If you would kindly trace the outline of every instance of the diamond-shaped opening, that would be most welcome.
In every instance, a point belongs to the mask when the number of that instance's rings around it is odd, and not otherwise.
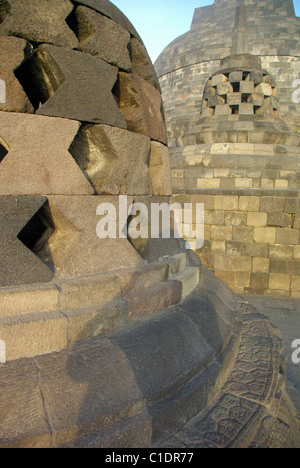
[[[6,147],[1,143],[0,144],[0,163],[2,162],[5,157],[8,153],[8,151]]]
[[[0,2],[0,24],[3,23],[3,22],[8,14],[10,13],[11,9],[11,7],[8,1],[4,0],[3,0],[1,1]]]
[[[60,68],[50,54],[44,51],[40,52],[38,51],[33,54],[18,67],[14,72],[15,75],[23,88],[36,112],[41,105],[42,105],[51,98],[60,86],[64,83],[66,78]]]
[[[77,12],[77,7],[76,5],[65,21],[69,27],[74,33],[80,42],[84,41],[96,32],[94,27],[85,14],[79,10]]]
[[[49,239],[55,230],[55,227],[48,202],[46,202],[30,220],[20,232],[17,238],[40,259],[44,263],[54,272],[55,268],[53,259],[48,242]]]
[[[231,83],[233,88],[233,92],[239,92],[240,90],[240,82],[233,82],[235,83]]]

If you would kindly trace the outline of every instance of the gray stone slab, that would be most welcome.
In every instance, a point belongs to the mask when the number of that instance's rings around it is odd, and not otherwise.
[[[114,4],[107,0],[76,0],[76,3],[86,6],[95,10],[111,19],[120,24],[126,29],[135,37],[142,42],[139,35],[131,23],[127,18]]]
[[[76,31],[79,42],[79,48],[83,51],[99,58],[126,71],[131,71],[131,61],[129,51],[130,33],[123,27],[117,23],[89,8],[79,6],[76,10]]]
[[[0,180],[0,195],[31,195],[66,194],[72,195],[79,194],[93,194],[94,190],[72,157],[68,150],[79,129],[79,122],[65,119],[53,118],[35,115],[27,115],[19,113],[12,113],[0,112],[0,137],[9,150],[1,163]]]
[[[112,93],[113,88],[117,80],[118,69],[101,60],[84,53],[47,45],[39,46],[37,51],[24,65],[23,72],[35,88],[35,93],[43,104],[37,109],[37,114],[95,123],[102,123],[125,128],[127,127]]]
[[[30,41],[37,43],[49,43],[59,46],[72,48],[77,46],[78,42],[75,35],[65,21],[73,9],[73,4],[68,0],[51,0],[51,3],[47,0],[39,0],[37,5],[37,0],[10,0],[4,2],[4,12],[6,8],[6,13],[4,20],[0,26],[0,35],[13,36],[21,37]]]
[[[83,126],[71,146],[70,151],[77,163],[90,181],[98,194],[127,195],[149,195],[153,194],[152,184],[149,171],[148,162],[150,150],[150,138],[125,130],[104,125],[87,126]]]

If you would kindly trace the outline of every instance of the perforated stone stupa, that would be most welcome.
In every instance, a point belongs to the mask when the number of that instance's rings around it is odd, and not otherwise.
[[[295,15],[292,1],[234,1],[216,0],[213,5],[196,10],[190,32],[179,38],[164,50],[156,64],[163,92],[170,146],[174,200],[205,203],[205,246],[198,253],[203,263],[238,293],[267,294],[296,297],[300,296],[299,218],[300,170],[299,147],[300,143],[299,122],[300,108],[295,99],[295,84],[300,77],[299,52],[300,22]]]
[[[136,215],[127,209],[135,200],[150,207],[151,203],[169,203],[171,192],[170,165],[159,82],[141,39],[127,18],[108,0],[6,0],[0,2],[0,76],[6,92],[0,117],[0,447],[28,448],[86,447],[119,448],[194,446],[201,447],[300,446],[297,414],[287,395],[282,341],[279,332],[263,316],[237,296],[201,264],[198,257],[183,249],[181,239],[138,239],[124,234]],[[98,206],[115,207],[118,235],[99,239],[96,229],[100,218]]]

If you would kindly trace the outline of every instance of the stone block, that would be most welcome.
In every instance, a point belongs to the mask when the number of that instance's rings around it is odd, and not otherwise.
[[[83,340],[96,337],[113,331],[119,327],[124,326],[127,316],[127,305],[125,301],[117,301],[117,300],[103,306],[99,305],[86,309],[64,311],[64,315],[68,318],[68,343],[71,344]]]
[[[294,292],[299,292],[300,290],[300,276],[292,276],[291,281],[291,291]]]
[[[261,200],[260,211],[270,213],[282,213],[284,209],[284,207],[285,201],[283,197],[262,197]]]
[[[182,286],[181,290],[182,290],[181,298],[178,302],[185,299],[195,290],[199,283],[200,276],[200,272],[199,268],[195,267],[190,267],[185,270],[174,277],[174,280],[180,282]]]
[[[263,73],[261,71],[257,70],[253,70],[250,72],[249,79],[249,80],[254,82],[257,85],[263,82]]]
[[[59,312],[43,312],[39,313],[28,314],[12,317],[6,317],[0,318],[0,334],[1,338],[6,344],[6,351],[7,361],[23,358],[28,358],[47,353],[57,352],[67,347],[67,320],[65,316]]]
[[[265,97],[264,96],[263,94],[256,93],[252,93],[248,98],[247,102],[253,104],[253,106],[258,107],[259,107],[263,106]]]
[[[148,162],[150,150],[150,140],[148,137],[114,127],[103,125],[83,125],[71,146],[70,151],[78,165],[86,176],[91,182],[96,193],[100,194],[123,195],[149,195],[153,194],[152,184],[148,166]]]
[[[232,239],[232,226],[211,226],[211,240],[228,241]]]
[[[269,273],[270,267],[270,259],[266,258],[264,258],[254,257],[252,261],[252,268],[253,272],[258,272]]]
[[[225,256],[226,250],[226,245],[225,241],[212,241],[211,244],[211,252],[216,255],[218,255]]]
[[[259,85],[255,87],[255,93],[262,94],[265,96],[272,96],[272,86],[267,83],[260,83]]]
[[[300,213],[300,202],[298,198],[286,198],[285,201],[284,211],[285,213],[296,214]]]
[[[221,105],[225,104],[225,98],[222,97],[218,95],[212,95],[209,99],[208,97],[207,105],[209,108],[214,107],[218,106],[216,105]]]
[[[269,280],[270,276],[268,273],[260,272],[253,272],[251,275],[250,284],[250,288],[257,291],[268,290],[269,288]]]
[[[270,276],[269,289],[272,290],[281,290],[288,291],[290,290],[290,286],[291,280],[289,275],[283,274],[271,273]]]
[[[72,200],[67,196],[51,196],[48,201],[55,226],[55,231],[48,241],[57,279],[94,274],[121,268],[134,267],[142,264],[143,260],[138,253],[126,238],[119,238],[119,231],[123,232],[127,224],[128,216],[126,212],[132,202],[132,198],[128,197],[127,206],[121,207],[121,225],[119,221],[119,211],[120,201],[118,197],[94,196],[73,196]],[[97,235],[98,225],[103,219],[107,205],[101,205],[109,203],[111,219],[116,215],[116,232],[112,233],[112,237],[108,237],[107,229],[110,229],[106,223],[103,227],[106,217],[102,223],[102,232]],[[97,215],[99,204],[102,208]]]
[[[69,50],[48,45],[42,45],[37,50],[19,69],[19,75],[23,75],[26,82],[30,82],[35,91],[35,105],[38,109],[37,114],[82,121],[82,122],[99,123],[126,128],[126,124],[113,95],[112,90],[118,79],[118,69],[100,59],[96,59],[88,54],[73,50]]]
[[[128,305],[128,315],[131,320],[135,320],[140,319],[143,315],[152,314],[169,306],[172,302],[172,297],[173,291],[171,282],[165,283],[158,283],[148,288],[133,292],[125,297]]]
[[[170,171],[170,164],[169,151],[167,147],[157,142],[151,141],[151,149],[149,167],[149,171],[153,187],[154,195],[160,195],[164,196],[168,195],[172,195],[172,183]]]
[[[292,215],[290,215],[283,213],[268,213],[268,217],[267,222],[268,226],[280,227],[284,228],[291,227],[293,222]]]
[[[21,37],[31,42],[38,43],[50,43],[62,47],[75,48],[78,43],[75,35],[65,21],[72,11],[74,6],[70,0],[54,0],[50,3],[46,0],[39,0],[38,7],[35,0],[10,0],[3,3],[9,6],[9,13],[5,16],[3,21],[0,26],[0,36],[12,36]]]
[[[80,308],[78,307],[86,308],[98,304],[106,304],[111,302],[121,295],[121,280],[114,273],[107,273],[102,275],[95,275],[92,277],[83,277],[65,281],[60,284],[59,308],[64,311]]]
[[[225,225],[234,226],[245,226],[247,223],[247,215],[245,212],[235,211],[226,211],[225,214]]]
[[[260,243],[266,243],[275,244],[276,230],[277,229],[269,227],[261,228],[256,227],[254,230],[254,241]]]
[[[247,219],[247,225],[249,226],[256,227],[260,227],[260,228],[268,226],[267,225],[267,213],[257,212],[248,212]]]
[[[253,93],[254,91],[254,82],[252,81],[241,81],[240,84],[240,92],[243,94],[249,94],[249,95]]]
[[[75,11],[76,23],[75,29],[79,42],[79,46],[82,51],[97,57],[119,68],[127,71],[131,71],[131,61],[129,51],[130,33],[123,27],[117,23],[93,10],[83,6],[79,6]]]
[[[215,108],[215,115],[218,116],[228,116],[232,114],[232,110],[228,104],[217,104]]]
[[[162,101],[160,92],[149,83],[138,76],[121,72],[119,75],[119,95],[120,109],[127,124],[127,129],[133,132],[141,133],[160,143],[166,144],[166,134],[164,118],[162,112]]]
[[[5,102],[0,102],[0,111],[13,112],[34,113],[34,109],[20,83],[14,73],[15,69],[22,63],[26,56],[26,50],[28,47],[28,43],[23,39],[11,37],[0,37],[0,49],[1,53],[0,72],[1,80],[3,80],[5,84]]]
[[[217,88],[217,95],[222,96],[226,95],[230,93],[233,93],[233,87],[229,82],[226,82],[222,83],[218,83]]]
[[[1,378],[2,382],[0,390],[1,406],[1,445],[11,447],[19,444],[19,439],[22,438],[22,448],[29,447],[49,448],[51,445],[51,436],[46,416],[44,403],[39,384],[39,372],[32,358],[25,360],[13,361],[1,366]]]
[[[200,189],[212,189],[216,188],[216,189],[220,188],[221,184],[221,183],[220,179],[212,178],[214,179],[200,178],[202,179],[197,179],[197,188]]]
[[[214,208],[215,210],[232,211],[237,211],[238,209],[238,205],[239,201],[237,196],[229,196],[217,195],[216,197],[215,195]]]
[[[241,93],[237,92],[232,92],[227,95],[227,104],[232,105],[240,105],[242,102],[242,97]]]
[[[47,285],[35,285],[33,286],[27,285],[23,287],[2,287],[0,290],[0,300],[1,306],[0,317],[27,314],[38,312],[42,310],[49,311],[57,310],[58,306],[58,301],[59,291],[57,287],[51,284]]]
[[[228,81],[228,78],[224,75],[221,73],[222,74],[217,74],[212,77],[211,81],[211,85],[212,87],[216,87],[219,83],[223,83]]]
[[[206,210],[205,209],[204,216],[204,220],[205,224],[214,225],[224,225],[224,211]]]
[[[130,32],[132,36],[142,42],[141,38],[131,23],[128,19],[122,12],[119,8],[116,7],[113,3],[108,0],[78,0],[76,3],[86,6],[98,12],[111,19],[117,23],[121,25]]]
[[[241,196],[239,199],[239,210],[248,212],[258,212],[260,209],[260,197],[252,196]]]
[[[299,244],[299,230],[297,229],[285,228],[279,229],[281,228],[277,228],[276,231],[276,243],[279,244],[284,244],[295,245]]]
[[[157,89],[160,90],[160,85],[156,73],[155,69],[150,58],[146,49],[142,43],[133,37],[130,42],[129,47],[131,58],[132,63],[131,67],[132,69],[132,73],[140,77],[151,84]]]
[[[68,150],[79,129],[79,122],[63,119],[46,117],[42,116],[0,112],[0,137],[8,147],[8,153],[1,162],[0,183],[0,195],[9,195],[70,194],[92,194],[94,191]],[[12,178],[13,173],[17,174],[16,179]]]
[[[253,104],[245,103],[241,103],[239,106],[239,114],[242,115],[253,115],[254,113],[254,109]]]
[[[243,72],[241,71],[234,71],[229,74],[229,82],[234,83],[238,83],[242,81],[243,79]]]
[[[50,267],[19,239],[21,231],[30,223],[40,209],[44,206],[47,201],[46,197],[14,197],[0,197],[0,262],[0,269],[1,273],[0,282],[0,286],[18,285],[52,281],[54,273]],[[29,244],[34,250],[34,241],[37,242],[40,228],[37,223],[34,227],[29,229],[29,240],[33,245]]]
[[[254,229],[255,228],[249,227],[245,227],[241,226],[243,227],[233,227],[232,240],[235,242],[249,243],[253,243]]]
[[[157,283],[163,282],[167,280],[169,267],[168,263],[162,262],[159,262],[137,268],[131,269],[122,269],[116,272],[116,275],[121,279],[122,287],[122,295],[128,295],[133,291],[152,286]],[[181,259],[179,255],[176,263],[176,258],[169,259],[172,264],[172,270],[173,274],[178,273],[181,263],[187,258]],[[176,265],[173,265],[175,261]]]
[[[279,244],[269,245],[269,255],[270,259],[281,260],[286,260],[284,261],[292,260],[294,255],[294,246],[285,245]]]

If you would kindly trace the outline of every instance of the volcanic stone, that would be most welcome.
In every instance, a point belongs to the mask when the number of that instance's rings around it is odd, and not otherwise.
[[[126,29],[115,22],[96,12],[88,8],[80,6],[76,9],[77,29],[77,33],[80,49],[87,53],[97,56],[105,61],[122,69],[127,71],[131,71],[131,62],[128,47],[130,39],[130,34]]]
[[[65,21],[74,8],[73,4],[68,0],[51,0],[51,3],[47,0],[10,0],[3,3],[6,10],[6,15],[0,27],[0,35],[13,36],[21,37],[30,41],[38,43],[48,43],[63,47],[67,47],[72,48],[77,46],[78,42],[75,35]]]
[[[155,89],[152,85],[138,76],[121,72],[119,75],[120,97],[120,109],[127,123],[128,130],[146,135],[156,141],[166,144],[166,134],[164,118],[162,112],[162,99],[159,91]]]
[[[0,112],[0,137],[5,143],[8,149],[8,153],[1,162],[0,181],[0,195],[78,194],[93,194],[93,189],[68,151],[71,144],[79,129],[79,122],[34,115]],[[14,178],[11,174],[17,174]]]
[[[37,110],[37,114],[95,123],[104,123],[125,129],[126,125],[112,94],[112,90],[117,80],[117,69],[103,61],[81,52],[68,50],[48,45],[39,46],[37,51],[24,65],[24,73],[27,73],[43,105]]]
[[[150,151],[150,139],[145,136],[130,132],[125,130],[103,125],[88,125],[83,127],[71,147],[70,150],[78,164],[91,182],[97,193],[117,195],[121,194],[134,195],[148,195],[153,193],[150,175],[147,163]]]
[[[25,40],[12,37],[0,37],[0,76],[5,84],[5,102],[0,102],[0,110],[11,112],[33,113],[34,109],[29,100],[24,90],[17,79],[14,73],[15,69],[21,64],[30,48],[29,44]]]

